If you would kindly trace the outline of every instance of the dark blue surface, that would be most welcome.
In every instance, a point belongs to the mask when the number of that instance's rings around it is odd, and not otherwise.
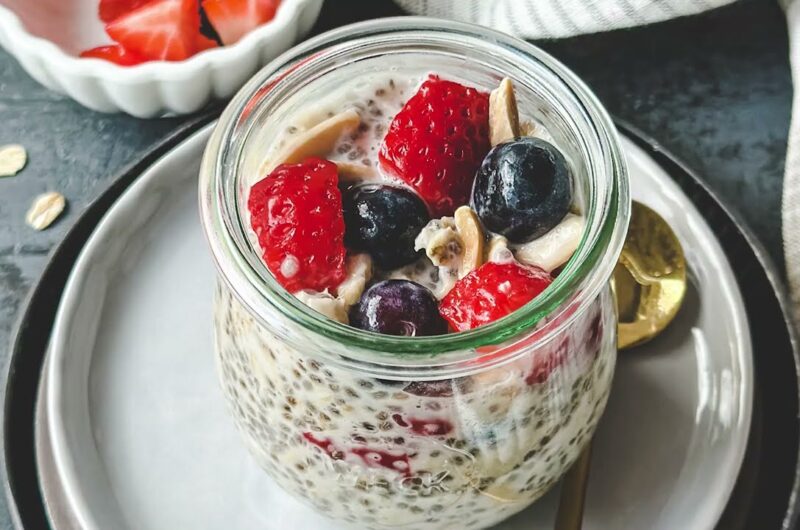
[[[744,1],[708,14],[637,29],[540,44],[583,76],[611,112],[653,136],[707,179],[709,186],[744,216],[780,267],[783,262],[780,238],[780,195],[791,99],[791,87],[784,20],[776,1]],[[30,160],[26,169],[16,177],[0,180],[0,345],[0,362],[4,379],[9,334],[26,293],[42,271],[49,252],[79,216],[84,207],[109,185],[117,172],[183,122],[182,118],[143,120],[95,113],[39,86],[5,52],[0,52],[0,144],[21,143],[28,148]],[[399,13],[387,0],[363,0],[347,4],[342,0],[327,0],[318,30],[363,18]],[[52,189],[64,194],[71,205],[60,221],[40,234],[25,226],[23,217],[34,195]],[[0,529],[10,527],[10,518],[0,505]]]

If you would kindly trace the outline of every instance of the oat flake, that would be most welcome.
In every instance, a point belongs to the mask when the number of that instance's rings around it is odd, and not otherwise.
[[[25,165],[27,161],[27,153],[23,146],[16,144],[11,144],[0,147],[0,177],[7,177],[16,175]]]
[[[47,192],[36,197],[26,215],[26,223],[37,230],[43,230],[49,226],[63,212],[66,202],[64,196],[57,192]]]

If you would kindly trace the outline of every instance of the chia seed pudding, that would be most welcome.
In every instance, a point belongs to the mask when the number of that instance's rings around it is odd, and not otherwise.
[[[231,223],[209,224],[209,201],[203,196],[204,221],[221,273],[213,305],[218,372],[235,421],[251,454],[278,484],[319,511],[354,528],[487,528],[530,505],[557,482],[590,440],[607,401],[616,359],[616,315],[608,280],[627,220],[624,168],[617,168],[606,183],[597,182],[598,162],[585,154],[549,109],[546,97],[529,89],[530,74],[471,76],[461,62],[419,61],[402,57],[381,69],[374,58],[322,86],[317,79],[289,92],[246,136],[248,155],[236,164],[235,246],[246,248],[251,269],[232,274],[218,229]],[[260,98],[307,65],[302,61],[263,81],[241,108],[244,122]],[[216,162],[221,126],[204,160],[202,191]],[[486,43],[488,57],[499,57],[495,45]],[[616,168],[616,145],[610,144]]]

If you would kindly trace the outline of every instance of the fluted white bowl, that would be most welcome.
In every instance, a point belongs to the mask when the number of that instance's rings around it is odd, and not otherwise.
[[[123,67],[100,59],[80,58],[79,53],[83,50],[111,42],[97,14],[98,0],[0,0],[0,45],[15,57],[32,77],[50,89],[66,94],[86,107],[103,112],[123,112],[139,117],[150,117],[168,114],[184,114],[196,111],[211,99],[222,99],[233,95],[257,69],[290,47],[310,30],[319,15],[323,0],[283,0],[273,20],[251,32],[235,44],[206,51],[180,62],[151,62],[129,67]]]

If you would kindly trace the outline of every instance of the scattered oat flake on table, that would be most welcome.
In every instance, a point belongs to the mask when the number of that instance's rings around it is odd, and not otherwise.
[[[0,147],[0,177],[6,177],[13,176],[23,169],[27,161],[27,153],[23,146],[16,144],[10,144]]]
[[[47,192],[36,197],[26,215],[26,223],[36,230],[43,230],[49,226],[64,210],[66,203],[64,196],[57,192]]]

